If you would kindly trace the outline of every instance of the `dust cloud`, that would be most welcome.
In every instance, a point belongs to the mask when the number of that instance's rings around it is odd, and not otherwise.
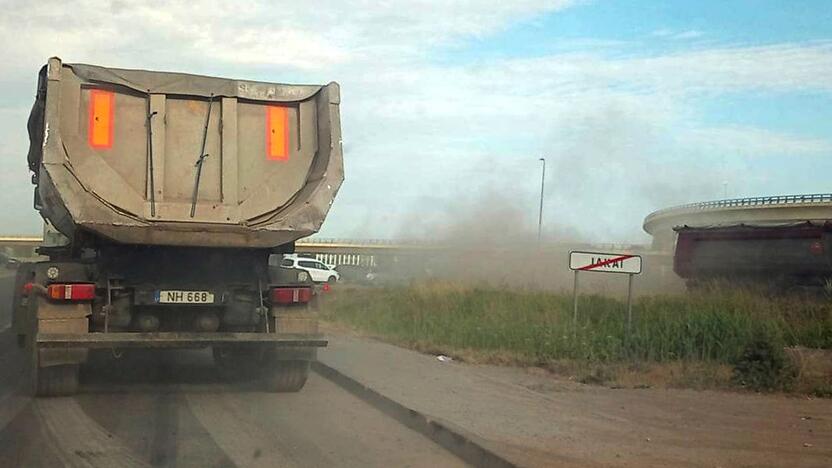
[[[672,271],[670,257],[651,254],[648,245],[637,245],[588,243],[575,229],[560,224],[557,220],[545,219],[539,242],[536,207],[519,206],[498,191],[488,191],[479,196],[461,198],[430,215],[421,210],[403,223],[397,237],[401,243],[421,246],[387,258],[380,258],[377,273],[382,282],[433,280],[567,292],[572,290],[574,274],[568,267],[569,251],[586,250],[634,253],[644,255],[644,274],[636,280],[636,293],[682,291],[682,284]],[[626,296],[626,275],[585,273],[580,277],[581,291],[613,296]]]

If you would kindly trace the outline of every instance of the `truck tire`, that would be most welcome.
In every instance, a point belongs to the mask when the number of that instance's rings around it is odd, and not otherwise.
[[[305,384],[308,377],[310,366],[309,361],[299,360],[274,360],[273,355],[273,350],[253,348],[213,347],[214,361],[220,376],[224,381],[235,382],[261,380],[266,391],[273,392],[296,392],[301,390]]]
[[[301,360],[288,360],[284,361],[278,361],[271,363],[270,368],[263,374],[263,381],[267,391],[274,392],[299,392],[304,386],[308,377],[310,366],[310,362]]]
[[[71,395],[77,392],[79,380],[79,365],[57,365],[37,369],[37,383],[36,396],[64,396]]]

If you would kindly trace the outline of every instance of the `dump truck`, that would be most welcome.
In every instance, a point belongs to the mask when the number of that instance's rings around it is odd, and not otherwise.
[[[295,241],[319,230],[343,181],[338,85],[292,85],[68,63],[52,57],[38,74],[36,98],[28,122],[30,142],[28,161],[35,187],[34,207],[45,221],[44,240],[37,252],[46,259],[19,266],[12,315],[19,345],[29,365],[32,388],[37,395],[67,395],[77,390],[79,368],[92,352],[132,348],[211,348],[219,373],[230,378],[255,378],[272,391],[299,391],[303,386],[318,348],[327,344],[319,333],[311,305],[315,295],[307,272],[279,267],[282,255],[293,253]]]
[[[678,233],[674,257],[674,271],[687,281],[688,286],[694,288],[713,281],[762,286],[774,293],[811,289],[818,291],[822,288],[830,289],[832,278],[832,224],[828,221],[806,221],[804,222],[720,225],[708,226],[680,226],[674,229]]]

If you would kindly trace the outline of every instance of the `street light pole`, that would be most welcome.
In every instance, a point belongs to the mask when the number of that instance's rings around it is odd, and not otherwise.
[[[540,244],[541,239],[542,227],[544,194],[545,176],[546,162],[545,158],[542,157],[538,159],[543,162],[542,168],[540,200],[539,211],[538,236],[538,244]]]

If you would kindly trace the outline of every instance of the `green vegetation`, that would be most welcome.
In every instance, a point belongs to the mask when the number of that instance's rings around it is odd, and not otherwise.
[[[643,362],[651,363],[690,362],[737,366],[735,382],[757,389],[782,389],[788,372],[781,360],[783,346],[803,346],[809,348],[832,348],[832,303],[807,299],[770,298],[751,290],[710,290],[683,296],[653,296],[636,299],[633,308],[633,327],[629,337],[626,331],[626,306],[623,301],[592,295],[581,297],[577,327],[572,326],[572,297],[567,294],[439,283],[425,283],[410,286],[345,290],[333,297],[324,314],[327,319],[341,322],[401,344],[422,349],[465,350],[494,355],[509,354],[517,363],[547,366],[554,361],[563,360],[604,364]],[[759,372],[777,373],[770,380]]]
[[[763,337],[748,344],[742,354],[736,362],[734,369],[734,381],[738,384],[759,391],[789,390],[797,377],[796,369],[789,362],[783,348],[776,346],[768,339]]]

